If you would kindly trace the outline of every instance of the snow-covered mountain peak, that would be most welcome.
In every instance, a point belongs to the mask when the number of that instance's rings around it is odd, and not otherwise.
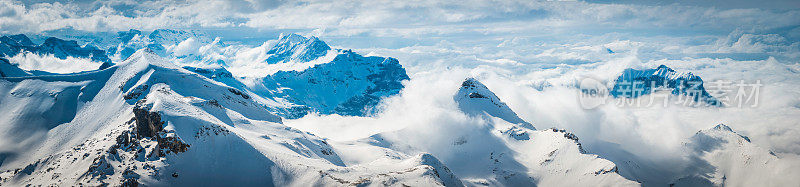
[[[797,184],[800,180],[795,177],[782,177],[786,176],[797,176],[799,167],[796,162],[780,159],[771,151],[751,142],[749,138],[738,133],[725,124],[720,124],[712,128],[699,131],[684,144],[684,152],[689,164],[685,169],[684,175],[675,179],[672,184],[676,186],[783,186]],[[775,175],[775,173],[784,173],[787,175]]]
[[[650,69],[643,69],[639,70],[630,68],[624,70],[621,75],[614,80],[614,84],[610,94],[615,97],[634,98],[644,95],[650,94],[658,89],[668,90],[673,94],[686,96],[691,100],[698,103],[704,103],[713,106],[720,106],[723,104],[708,93],[703,86],[703,81],[700,77],[695,75],[690,72],[678,72],[664,65],[661,65],[656,68]]]
[[[508,122],[516,124],[520,124],[528,128],[534,129],[532,125],[518,117],[516,113],[513,111],[490,90],[483,84],[476,79],[471,77],[464,80],[460,88],[454,97],[454,99],[458,105],[460,110],[469,115],[478,115],[487,114],[494,117],[500,118]]]
[[[194,38],[204,40],[209,40],[201,34],[189,31],[180,30],[162,29],[157,29],[150,33],[148,37],[154,44],[158,44],[163,46],[176,45],[190,38]]]
[[[712,129],[719,130],[728,131],[733,132],[733,130],[728,126],[721,123],[722,124],[719,124]]]
[[[716,141],[741,141],[741,140],[745,141],[750,142],[749,137],[740,134],[728,126],[723,124],[719,124],[714,127],[709,129],[699,131],[691,138],[695,142],[710,142],[706,140],[712,139]]]
[[[36,45],[30,40],[30,38],[23,34],[18,34],[14,35],[4,36],[0,37],[0,41],[3,41],[1,42],[6,43],[19,46],[32,46]]]
[[[123,64],[136,63],[146,63],[158,66],[171,68],[174,69],[181,69],[176,65],[169,62],[165,59],[157,54],[149,48],[144,48],[138,50],[129,56],[126,60],[122,62]]]
[[[267,63],[271,64],[293,62],[308,62],[326,55],[332,49],[326,43],[316,37],[312,36],[307,38],[297,34],[289,34],[283,35],[282,33],[277,43],[266,53],[270,55],[267,59]]]
[[[351,116],[366,116],[378,112],[375,107],[384,98],[395,95],[404,88],[402,81],[409,79],[406,71],[397,59],[389,57],[365,56],[360,55],[350,50],[333,50],[322,41],[315,37],[306,38],[295,34],[283,35],[278,44],[269,51],[270,55],[266,61],[276,66],[290,66],[289,70],[282,70],[264,77],[261,82],[264,86],[252,88],[255,93],[267,97],[276,97],[295,104],[285,112],[278,112],[286,118],[299,118],[312,111],[322,114],[335,114]]]
[[[295,45],[305,41],[307,39],[301,35],[294,33],[284,34],[286,33],[281,33],[279,37],[278,44],[284,44]]]

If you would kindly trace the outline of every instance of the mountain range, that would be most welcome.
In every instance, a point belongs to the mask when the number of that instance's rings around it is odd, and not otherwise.
[[[302,118],[310,114],[373,117],[381,114],[381,104],[386,99],[400,95],[410,77],[398,59],[389,57],[365,56],[348,49],[335,49],[318,38],[291,34],[282,35],[265,51],[263,64],[283,67],[273,73],[248,77],[238,77],[224,66],[199,67],[176,63],[175,59],[208,59],[198,54],[177,54],[175,48],[193,40],[220,42],[186,31],[157,30],[145,35],[140,31],[133,30],[119,33],[110,43],[119,43],[105,52],[86,43],[82,47],[75,41],[49,39],[37,46],[24,35],[2,36],[0,47],[5,47],[0,62],[0,168],[0,186],[76,185],[96,186],[452,186],[638,186],[647,183],[650,178],[629,174],[643,170],[621,171],[632,164],[619,165],[598,155],[587,152],[576,135],[563,129],[541,127],[522,118],[478,78],[466,77],[459,85],[440,85],[459,89],[451,96],[458,112],[477,121],[426,127],[413,126],[373,134],[369,137],[346,141],[329,139],[283,124],[288,120]],[[784,163],[773,153],[757,146],[724,124],[699,132],[686,141],[684,148],[689,165],[680,176],[663,185],[759,185],[763,178],[784,182],[795,180],[770,176],[768,172]],[[8,58],[24,52],[89,59],[109,65],[100,69],[66,74],[37,74],[20,68]],[[633,80],[642,83],[662,83],[675,94],[686,94],[682,81],[703,81],[698,77],[661,66],[650,70],[625,70],[617,80]],[[717,102],[701,86],[700,98],[712,105]],[[459,128],[451,133],[431,134],[431,128]],[[625,97],[615,85],[615,96]],[[753,177],[749,171],[763,172]]]

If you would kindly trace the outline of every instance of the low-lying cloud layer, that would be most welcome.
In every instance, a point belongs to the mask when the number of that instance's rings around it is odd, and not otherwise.
[[[681,145],[696,132],[723,123],[751,139],[755,144],[771,150],[781,157],[800,160],[800,75],[800,4],[795,1],[774,1],[755,4],[743,1],[720,4],[709,1],[641,2],[619,3],[589,2],[489,1],[295,1],[153,1],[111,1],[65,3],[0,1],[0,34],[50,32],[63,35],[67,31],[110,32],[132,29],[150,30],[164,28],[190,29],[236,36],[202,40],[194,38],[167,48],[178,56],[196,55],[200,61],[175,60],[179,63],[197,66],[214,65],[221,60],[237,76],[259,76],[273,72],[275,67],[263,64],[267,50],[274,42],[262,38],[274,38],[279,32],[296,32],[320,37],[334,47],[354,49],[357,53],[398,58],[412,79],[404,83],[406,87],[399,96],[387,98],[381,106],[384,112],[374,117],[352,117],[311,115],[297,120],[287,120],[286,124],[335,140],[352,140],[410,127],[425,129],[418,138],[422,139],[439,134],[467,133],[484,123],[483,119],[474,119],[458,111],[452,97],[465,77],[476,77],[524,119],[539,129],[555,127],[575,132],[588,151],[612,158],[609,149],[626,151],[668,172],[677,172],[682,161]],[[605,105],[589,110],[581,108],[575,84],[587,76],[602,81],[611,81],[626,68],[654,68],[662,64],[681,72],[691,72],[709,82],[719,80],[756,82],[762,83],[758,106],[692,107],[673,105],[642,108]],[[458,130],[459,125],[470,125],[463,131]]]

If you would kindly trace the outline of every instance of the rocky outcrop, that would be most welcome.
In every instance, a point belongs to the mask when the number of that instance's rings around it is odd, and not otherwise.
[[[136,136],[138,139],[149,138],[155,139],[157,143],[156,151],[150,153],[154,155],[160,157],[170,153],[179,153],[187,151],[189,147],[189,145],[185,143],[173,133],[164,132],[163,128],[164,124],[160,115],[156,112],[150,112],[148,108],[142,104],[147,100],[140,100],[133,109],[135,125]],[[123,139],[123,142],[128,142],[129,137],[128,137],[124,134],[117,140]]]
[[[141,138],[148,137],[153,138],[158,136],[158,132],[162,131],[164,122],[162,122],[159,114],[155,112],[151,112],[145,107],[141,103],[146,100],[142,100],[134,107],[133,112],[135,116],[135,122],[136,126],[135,127],[137,133],[137,138]]]

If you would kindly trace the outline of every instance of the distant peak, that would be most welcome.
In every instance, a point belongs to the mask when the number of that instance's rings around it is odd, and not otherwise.
[[[182,68],[173,63],[169,62],[151,50],[147,48],[143,48],[138,50],[128,57],[123,64],[127,63],[128,64],[147,64],[166,68],[175,69],[180,69]]]
[[[137,50],[137,51],[130,55],[126,61],[130,59],[139,58],[150,56],[158,56],[155,52],[148,48],[144,48]]]
[[[490,90],[486,86],[476,79],[472,77],[468,77],[461,83],[461,87],[454,97],[454,99],[458,105],[460,110],[469,115],[476,115],[487,114],[504,120],[511,123],[520,125],[523,127],[531,129],[535,129],[531,124],[523,120],[503,102]]]
[[[293,34],[281,34],[275,46],[266,53],[269,54],[274,54],[266,60],[271,64],[282,62],[296,61],[303,62],[307,62],[326,55],[328,50],[331,50],[330,46],[318,38],[313,36],[307,38],[297,34],[291,33]]]
[[[68,46],[76,48],[80,48],[77,42],[78,41],[70,40],[64,40],[59,38],[53,37],[48,37],[44,42],[42,45],[47,46]]]
[[[464,80],[461,85],[463,89],[464,88],[468,88],[470,87],[477,88],[486,88],[486,86],[481,83],[476,79],[472,77],[469,77]]]
[[[31,41],[29,37],[28,37],[24,34],[15,34],[17,35],[13,35],[7,36],[10,38],[15,41],[19,44],[25,46],[34,46],[35,44]]]
[[[733,132],[733,130],[728,126],[721,123],[722,124],[719,124],[712,129],[719,130],[728,131]]]
[[[307,40],[307,38],[298,34],[292,33],[288,34],[284,34],[282,33],[279,38],[278,44],[279,43],[286,43],[297,44],[303,42]]]
[[[142,35],[142,32],[138,30],[132,29],[128,30],[130,31],[121,31],[117,33],[118,37],[118,39],[123,40],[121,41],[127,42],[137,35]]]

